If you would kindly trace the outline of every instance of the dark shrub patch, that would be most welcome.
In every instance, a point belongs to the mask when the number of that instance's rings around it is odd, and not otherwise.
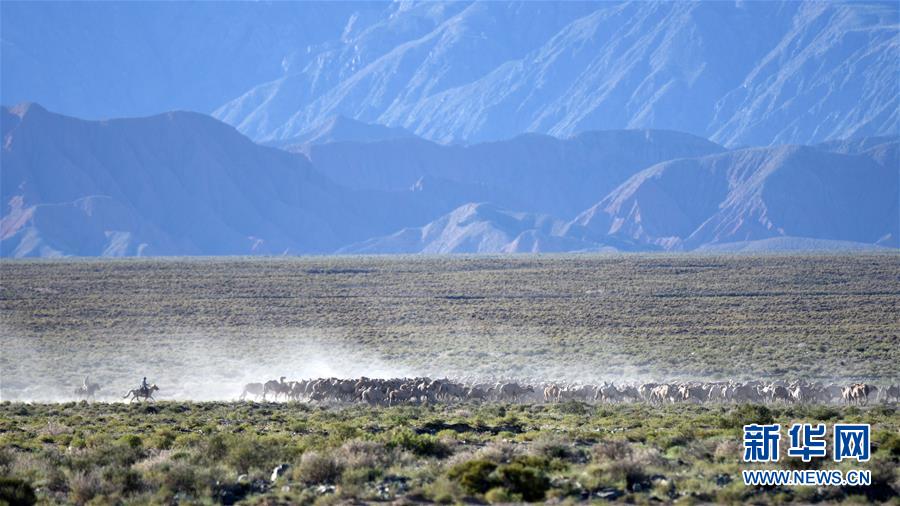
[[[121,443],[133,449],[138,449],[142,448],[143,443],[140,437],[133,434],[121,436],[120,441]]]
[[[440,458],[444,458],[450,454],[450,449],[443,443],[435,437],[427,434],[417,434],[411,430],[407,429],[395,431],[391,436],[387,446],[398,447],[407,450],[419,456],[430,456]]]
[[[483,460],[471,460],[456,465],[450,469],[448,475],[450,479],[456,481],[468,492],[472,494],[481,494],[486,492],[496,484],[491,478],[491,473],[498,467],[494,463]]]
[[[834,419],[838,417],[840,413],[836,408],[828,406],[815,406],[809,409],[809,417],[814,419],[819,420],[825,421]]]
[[[294,471],[294,477],[308,484],[331,484],[336,483],[341,474],[343,469],[339,462],[332,456],[316,452],[309,452],[304,453],[299,464]]]
[[[245,473],[254,468],[261,468],[266,460],[266,456],[263,448],[259,441],[251,438],[236,438],[229,447],[225,461],[240,472]]]
[[[882,432],[876,435],[875,445],[876,449],[882,451],[895,458],[900,457],[900,436],[894,433],[886,432]]]
[[[722,422],[723,428],[730,428],[741,429],[744,425],[755,424],[769,424],[773,422],[774,418],[771,411],[768,407],[761,405],[747,404],[743,404],[733,409],[727,416],[723,417]]]
[[[541,469],[525,465],[519,462],[514,462],[507,465],[500,466],[495,473],[498,481],[508,490],[512,493],[520,495],[526,501],[535,501],[542,500],[546,492],[550,486],[550,481]]]
[[[22,480],[4,477],[0,477],[0,503],[7,503],[11,506],[30,506],[36,503],[36,498],[34,490],[31,485]]]

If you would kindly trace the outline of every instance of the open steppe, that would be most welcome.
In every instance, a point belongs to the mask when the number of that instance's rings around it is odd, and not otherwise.
[[[896,500],[900,484],[900,423],[895,404],[878,402],[865,406],[706,403],[702,404],[487,402],[449,402],[381,407],[329,402],[234,402],[244,383],[275,378],[432,376],[471,382],[500,381],[581,383],[654,381],[789,380],[896,383],[900,374],[900,256],[894,254],[824,255],[671,255],[70,260],[2,261],[0,295],[2,353],[0,360],[0,497],[9,500],[86,504],[195,503],[323,504],[368,501],[435,502],[575,501],[613,499],[637,502],[816,502]],[[741,425],[768,422],[855,422],[872,423],[873,459],[860,467],[872,470],[873,484],[865,487],[748,488],[740,482]],[[156,404],[69,402],[84,376],[103,385],[97,400],[117,401],[144,376],[161,386]],[[786,460],[778,467],[833,468],[832,462]]]
[[[229,400],[238,397],[242,383],[274,378],[427,376],[477,380],[580,381],[809,379],[892,383],[900,379],[900,262],[898,254],[842,255],[755,255],[663,255],[455,257],[326,257],[247,259],[163,259],[3,261],[0,265],[0,338],[4,342],[2,399],[66,400],[85,375],[105,386],[103,394],[120,396],[145,376],[161,385],[160,398]]]

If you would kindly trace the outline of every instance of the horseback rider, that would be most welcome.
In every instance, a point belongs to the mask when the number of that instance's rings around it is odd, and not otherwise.
[[[149,393],[149,385],[147,382],[147,378],[143,377],[140,388],[141,393]]]

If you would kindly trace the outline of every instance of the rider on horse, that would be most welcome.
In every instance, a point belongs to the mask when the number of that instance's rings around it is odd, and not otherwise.
[[[144,395],[149,394],[149,385],[146,377],[143,377],[140,388],[140,390]]]

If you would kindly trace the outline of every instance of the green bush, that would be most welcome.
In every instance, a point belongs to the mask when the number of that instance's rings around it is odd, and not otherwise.
[[[146,485],[143,480],[141,474],[129,467],[122,467],[111,466],[103,468],[101,475],[103,482],[113,489],[125,495],[133,494],[142,490]]]
[[[342,467],[338,461],[332,456],[312,451],[303,454],[299,464],[295,469],[294,474],[294,478],[307,484],[313,485],[320,484],[332,484],[336,483],[342,472]]]
[[[468,493],[475,494],[481,494],[486,492],[497,484],[491,477],[492,473],[497,469],[497,465],[489,461],[476,459],[467,461],[456,465],[451,468],[448,473],[448,477],[452,480],[458,482]]]
[[[254,436],[238,436],[222,441],[218,441],[213,444],[213,450],[217,453],[221,452],[223,443],[227,448],[224,461],[233,467],[240,473],[247,473],[254,469],[268,471],[282,461],[289,460],[297,456],[287,441],[270,438],[258,438]]]
[[[94,470],[83,472],[77,472],[68,477],[67,483],[69,491],[69,497],[72,502],[76,504],[84,504],[86,503],[102,492],[102,482]]]
[[[525,465],[519,462],[514,462],[507,465],[503,465],[498,468],[495,473],[499,483],[513,494],[519,495],[526,501],[532,502],[542,500],[546,492],[550,486],[550,480],[544,473],[542,469]]]
[[[535,501],[543,499],[546,492],[550,486],[550,481],[545,472],[547,461],[543,458],[531,456],[519,456],[508,464],[498,465],[492,462],[480,459],[470,460],[453,466],[448,473],[448,477],[461,485],[464,490],[471,494],[483,494],[499,486],[504,490],[493,493],[496,500],[506,493],[518,496],[527,501]]]
[[[165,463],[154,468],[150,475],[150,479],[152,483],[173,492],[179,492],[193,494],[199,491],[202,487],[202,480],[197,476],[197,471],[194,467],[182,462]]]
[[[536,456],[543,457],[550,459],[557,459],[565,461],[576,461],[581,457],[581,453],[576,449],[566,440],[556,437],[541,437],[533,442],[531,450]]]
[[[132,434],[128,434],[130,435],[125,435],[120,438],[119,442],[133,449],[138,449],[142,448],[143,444],[142,440],[139,436]]]
[[[90,471],[105,466],[110,466],[129,467],[139,460],[143,456],[143,451],[140,447],[136,448],[124,443],[118,442],[109,442],[111,443],[102,444],[89,448],[82,452],[77,453],[70,458],[69,465],[74,471]]]
[[[5,477],[0,477],[0,504],[6,503],[12,506],[30,506],[36,503],[36,498],[34,490],[27,482],[17,479]]]
[[[771,411],[767,406],[752,404],[742,404],[732,409],[729,414],[722,418],[722,428],[741,429],[744,425],[757,424],[771,424],[775,420]]]
[[[160,449],[170,449],[176,438],[176,434],[166,427],[157,431],[150,443],[150,447]]]
[[[221,434],[212,434],[207,439],[202,452],[205,458],[211,461],[217,461],[225,458],[228,454],[229,449],[227,439]]]
[[[485,494],[485,500],[491,504],[502,504],[517,503],[522,501],[522,497],[511,493],[503,487],[494,487]]]
[[[839,410],[830,406],[812,406],[809,410],[807,418],[811,418],[815,420],[827,421],[838,418],[840,414]]]
[[[633,447],[628,441],[618,440],[602,441],[592,447],[593,460],[598,463],[610,461],[621,461],[632,458],[633,453]]]
[[[574,400],[568,400],[559,404],[557,409],[562,413],[566,414],[579,415],[584,415],[589,413],[592,408],[588,404]]]
[[[420,456],[428,456],[440,458],[444,458],[451,453],[449,447],[435,437],[427,434],[417,434],[409,429],[402,429],[393,432],[388,443],[389,446],[401,448]]]
[[[351,467],[349,468],[345,468],[340,477],[340,484],[346,487],[351,486],[361,486],[378,479],[383,475],[381,470],[371,467]]]
[[[900,457],[900,437],[895,433],[885,431],[875,432],[874,440],[876,451],[890,456],[895,458]]]

